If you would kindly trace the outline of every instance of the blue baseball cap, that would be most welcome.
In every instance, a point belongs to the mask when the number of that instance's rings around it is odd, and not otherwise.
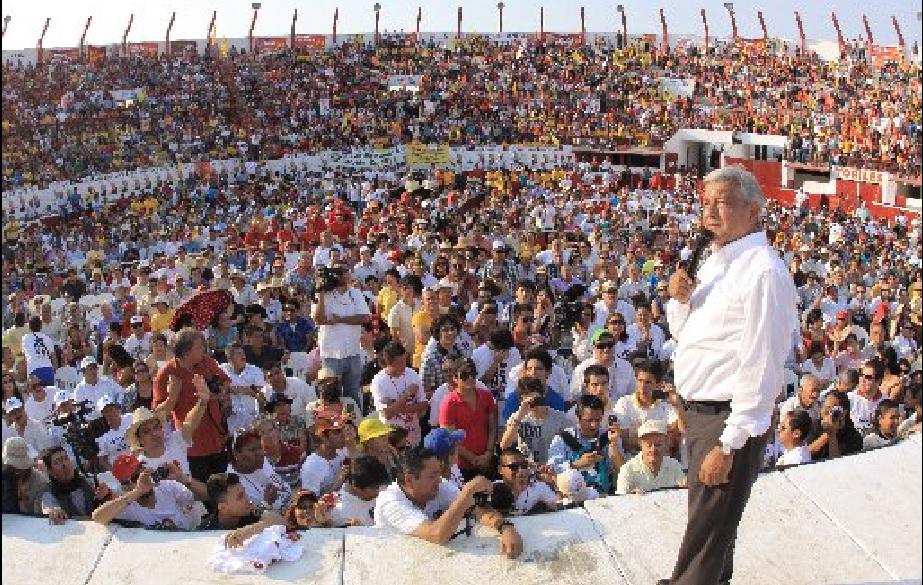
[[[423,446],[427,449],[431,450],[439,458],[444,458],[451,452],[452,448],[465,438],[465,431],[461,430],[451,431],[441,428],[435,428],[428,433],[423,440]]]

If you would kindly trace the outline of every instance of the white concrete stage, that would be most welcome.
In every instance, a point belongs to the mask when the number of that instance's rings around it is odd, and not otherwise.
[[[298,562],[273,564],[263,576],[225,576],[214,574],[205,563],[221,533],[171,533],[98,526],[90,522],[72,522],[54,528],[44,519],[4,516],[2,526],[2,585],[116,585],[295,583],[326,585],[540,585],[649,585],[668,575],[682,535],[685,518],[685,491],[675,490],[644,495],[609,498],[588,503],[585,508],[514,520],[525,540],[525,554],[513,562],[497,555],[497,539],[478,529],[472,537],[460,536],[446,548],[372,529],[314,530],[304,533],[305,555]],[[846,585],[923,584],[923,442],[918,436],[899,445],[828,462],[765,475],[758,480],[739,532],[734,585]]]

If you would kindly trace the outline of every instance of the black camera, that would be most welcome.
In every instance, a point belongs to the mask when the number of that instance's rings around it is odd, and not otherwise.
[[[663,390],[656,390],[652,391],[651,395],[654,400],[664,400],[668,397],[668,393]]]
[[[219,394],[222,392],[222,388],[220,379],[216,377],[206,378],[206,384],[212,394]]]
[[[343,276],[341,268],[333,268],[322,266],[317,268],[315,275],[315,291],[324,293],[334,291],[340,284]]]
[[[475,506],[482,507],[486,507],[490,505],[490,494],[483,492],[477,492],[473,494]]]
[[[161,481],[167,479],[169,474],[169,471],[165,465],[161,465],[152,471],[151,476],[154,483],[157,484]]]
[[[830,416],[833,421],[839,421],[842,417],[844,412],[842,407],[838,406],[833,406],[830,410]]]
[[[530,403],[530,407],[542,407],[546,405],[546,400],[544,395],[535,394]]]

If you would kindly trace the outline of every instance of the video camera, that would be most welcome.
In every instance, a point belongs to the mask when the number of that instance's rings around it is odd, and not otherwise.
[[[98,449],[95,438],[100,435],[97,421],[88,421],[87,416],[93,412],[93,408],[88,401],[81,401],[74,412],[58,415],[50,420],[53,425],[63,428],[63,438],[71,448],[80,467],[81,460],[87,461],[91,460],[97,455]]]

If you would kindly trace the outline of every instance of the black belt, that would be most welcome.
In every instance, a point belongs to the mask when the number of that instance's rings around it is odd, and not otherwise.
[[[731,401],[698,401],[692,400],[690,401],[684,401],[685,409],[704,414],[711,414],[716,415],[731,411]]]

